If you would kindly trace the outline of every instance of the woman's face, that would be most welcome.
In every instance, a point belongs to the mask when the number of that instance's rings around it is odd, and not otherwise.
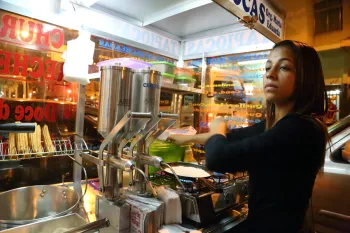
[[[296,71],[294,59],[292,52],[289,48],[285,47],[277,47],[271,51],[268,57],[268,61],[266,63],[266,72],[264,76],[264,91],[266,100],[276,104],[280,104],[287,103],[290,99],[294,92],[295,86]]]

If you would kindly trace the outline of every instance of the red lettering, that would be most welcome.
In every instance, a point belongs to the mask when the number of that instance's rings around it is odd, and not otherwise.
[[[62,81],[63,79],[63,75],[64,77],[63,73],[63,69],[64,63],[60,63],[59,72],[58,74],[57,81]]]
[[[63,46],[64,42],[64,35],[62,31],[62,30],[56,28],[52,30],[51,35],[51,44],[54,48],[58,49]],[[56,42],[55,42],[52,40],[55,35],[55,33],[58,37]]]
[[[45,117],[46,121],[51,122],[55,122],[56,120],[56,105],[54,104],[47,104],[45,107]]]
[[[73,110],[71,106],[69,105],[65,105],[64,108],[64,113],[63,115],[65,119],[71,119],[72,117],[72,112]]]
[[[33,108],[30,106],[26,106],[25,109],[25,120],[27,121],[31,121],[33,117]]]
[[[38,24],[36,25],[37,29],[36,42],[34,42],[38,45],[50,46],[49,45],[49,38],[50,34],[49,30],[48,32],[43,32],[43,26],[42,24]],[[45,40],[43,41],[42,42],[42,37]]]
[[[15,112],[15,120],[17,121],[21,121],[23,119],[24,115],[24,107],[20,105],[18,105],[17,107],[16,105]]]
[[[0,37],[6,37],[8,32],[9,30],[10,32],[8,37],[11,39],[16,39],[16,25],[18,18],[10,15],[4,15],[2,19],[3,22],[3,26],[0,31]]]
[[[0,59],[0,67],[3,66],[3,67],[4,68],[0,69],[0,73],[9,74],[10,72],[10,62],[11,54],[10,52],[0,51],[0,58],[4,57],[2,58],[4,59]],[[4,56],[1,56],[2,55]]]
[[[47,72],[45,78],[47,80],[54,80],[55,78],[55,73],[57,61],[54,61],[50,59],[46,60],[45,62],[47,70]]]
[[[8,104],[5,104],[3,99],[0,99],[0,120],[7,120],[9,116],[10,112],[10,110]]]
[[[35,23],[31,21],[28,21],[28,30],[26,30],[22,27],[24,27],[25,20],[23,19],[19,19],[20,23],[20,31],[21,33],[19,34],[22,41],[27,42],[28,42],[32,41],[33,37],[33,35]],[[28,32],[28,35],[23,35],[25,34],[21,32]]]
[[[18,54],[14,54],[14,62],[13,75],[20,75],[19,68],[19,67],[23,68],[21,70],[21,75],[23,76],[27,76],[28,72],[27,70],[28,66],[28,64],[29,56],[25,55]],[[22,61],[19,60],[22,58]]]
[[[35,120],[38,121],[42,121],[44,116],[43,109],[41,107],[37,107],[35,110],[34,115]]]
[[[30,60],[30,65],[32,68],[32,70],[30,74],[31,77],[34,78],[38,79],[44,75],[44,65],[42,60],[38,57],[32,57]]]

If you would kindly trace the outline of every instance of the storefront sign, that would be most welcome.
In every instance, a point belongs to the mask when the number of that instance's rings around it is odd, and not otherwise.
[[[213,57],[207,58],[207,64],[210,65],[219,65],[230,64],[242,61],[252,61],[256,60],[267,59],[269,52],[267,51],[263,51],[265,52],[260,52],[244,54],[228,55],[227,56]],[[198,59],[194,60],[189,60],[185,62],[187,62],[187,66],[199,66],[199,68],[202,64],[202,60],[201,59]],[[263,68],[257,69],[253,69],[250,71],[259,72],[263,72],[265,71],[264,66]],[[236,67],[232,67],[233,70]]]
[[[123,23],[120,28],[121,29],[120,34],[122,36],[128,39],[138,42],[142,44],[147,45],[160,50],[169,54],[177,56],[179,55],[179,42],[165,37],[160,35],[144,29],[127,23]]]
[[[132,55],[132,56],[150,61],[166,61],[171,63],[175,61],[173,59],[169,59],[163,56],[157,55],[144,51],[133,48],[128,46],[115,43],[115,42],[103,39],[99,39],[98,44],[99,47],[102,48],[119,52]]]
[[[28,46],[35,46],[35,48],[57,51],[64,45],[64,34],[62,29],[45,24],[23,17],[15,15],[9,14],[0,14],[1,17],[0,22],[0,40],[12,43],[12,44]]]
[[[0,99],[0,120],[8,120],[10,116],[12,118],[13,118],[17,121],[31,121],[42,122],[40,121],[55,122],[56,120],[56,104],[47,104],[43,106],[45,107],[38,106],[34,108],[33,107],[32,105],[16,105],[14,109],[14,112],[12,112],[10,106],[2,99]],[[15,102],[11,102],[12,104]]]
[[[39,81],[44,80],[59,81],[63,81],[63,63],[49,59],[43,59],[39,57],[31,57],[27,55],[9,52],[0,50],[0,75],[21,76],[32,78]]]
[[[279,38],[282,39],[283,21],[275,12],[272,8],[268,6],[264,0],[231,0],[232,4],[233,3],[242,10],[246,13],[251,16],[258,16],[258,22],[274,34]]]
[[[0,120],[6,121],[7,120],[13,121],[30,122],[55,122],[63,120],[74,120],[75,116],[75,112],[76,106],[73,104],[47,103],[39,102],[35,102],[29,101],[23,102],[10,99],[7,100],[0,98]]]
[[[231,54],[271,49],[273,46],[273,42],[272,42],[258,32],[254,30],[245,30],[243,31],[235,32],[218,36],[197,40],[189,41],[185,42],[185,49],[184,56],[193,55],[199,55],[203,53],[211,53],[218,52],[226,54]]]
[[[102,14],[99,12],[86,8],[78,6],[75,6],[78,12],[79,9],[80,14],[84,16],[84,25],[93,29],[129,40],[140,44],[140,47],[147,46],[157,50],[157,52],[161,53],[174,58],[179,56],[180,42],[166,37],[142,27],[131,24],[115,17],[111,17],[106,14]]]

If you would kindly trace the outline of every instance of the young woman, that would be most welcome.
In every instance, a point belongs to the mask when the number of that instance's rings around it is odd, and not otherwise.
[[[314,182],[317,174],[324,164],[327,135],[327,131],[323,124],[317,120],[316,116],[324,115],[327,108],[327,97],[321,64],[317,53],[312,47],[300,42],[286,40],[275,45],[268,57],[264,79],[264,90],[267,103],[267,120],[250,127],[233,130],[227,133],[227,125],[223,119],[215,119],[211,124],[209,133],[186,136],[174,135],[169,138],[179,144],[192,142],[205,144],[206,158],[206,166],[211,170],[219,172],[233,172],[247,170],[249,174],[249,199],[248,204],[249,210],[245,232],[256,233],[296,233],[302,230],[306,213],[312,193]]]

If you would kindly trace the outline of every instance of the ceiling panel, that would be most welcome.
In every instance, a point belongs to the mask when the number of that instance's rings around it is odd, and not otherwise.
[[[155,12],[163,11],[165,9],[169,9],[174,6],[188,2],[192,0],[99,0],[95,5],[100,6],[120,14],[130,17],[139,21],[143,22],[145,16],[152,14]]]
[[[193,34],[210,30],[227,26],[235,24],[238,24],[236,17],[219,6],[215,2],[207,5],[197,8],[175,15],[152,24],[155,27],[168,32],[177,36],[182,37]]]
[[[143,22],[154,19],[168,11],[171,12],[175,12],[173,15],[169,13],[170,16],[159,20],[146,26],[151,30],[155,28],[161,32],[166,32],[181,38],[183,38],[189,35],[195,35],[198,33],[207,32],[216,34],[220,33],[220,29],[221,27],[226,34],[229,27],[236,29],[245,28],[239,24],[236,17],[216,4],[206,0],[100,0],[91,7],[101,10],[105,9],[106,12],[123,18],[131,23],[135,23],[140,26],[141,26]],[[175,9],[184,9],[178,13]]]

